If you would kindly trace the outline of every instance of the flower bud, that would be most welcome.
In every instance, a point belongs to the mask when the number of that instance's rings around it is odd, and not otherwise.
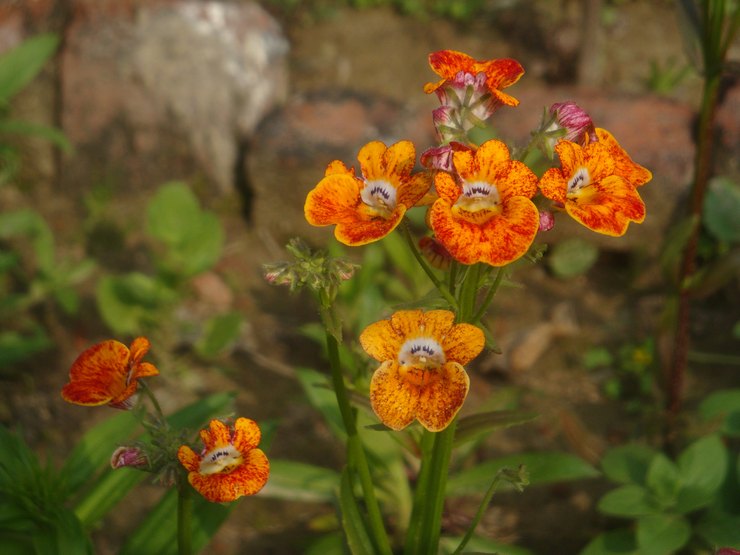
[[[569,101],[552,104],[548,112],[555,117],[554,126],[567,130],[564,139],[584,146],[590,142],[598,141],[593,122],[590,116],[574,102]]]
[[[114,451],[111,457],[110,462],[112,468],[116,469],[124,467],[128,467],[140,469],[149,469],[149,460],[143,450],[135,446],[121,446]]]
[[[555,224],[555,220],[554,215],[551,211],[547,210],[539,211],[539,232],[545,232],[551,230]]]

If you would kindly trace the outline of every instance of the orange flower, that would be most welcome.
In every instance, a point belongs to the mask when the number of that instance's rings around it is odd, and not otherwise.
[[[444,79],[434,83],[427,83],[424,87],[424,92],[428,94],[436,91],[447,84],[452,84],[457,81],[460,86],[466,81],[465,74],[474,77],[481,73],[485,75],[485,85],[489,92],[498,102],[510,106],[517,106],[519,102],[516,98],[504,93],[500,90],[516,83],[524,73],[524,70],[519,62],[513,59],[495,59],[483,61],[476,60],[461,52],[450,50],[443,50],[429,54],[429,61],[431,68]]]
[[[253,420],[241,417],[236,420],[232,430],[219,420],[210,420],[209,429],[200,430],[200,436],[204,445],[203,450],[199,456],[187,444],[178,448],[178,458],[187,471],[190,484],[208,501],[221,503],[233,501],[242,496],[255,494],[261,490],[269,477],[269,462],[263,451],[257,448],[261,438],[260,429]]]
[[[362,178],[356,177],[353,169],[349,169],[341,161],[334,161],[327,168],[325,176],[307,196],[304,211],[307,221],[316,227],[336,224],[335,235],[338,241],[350,246],[363,245],[380,239],[389,233],[399,224],[407,209],[413,207],[431,187],[431,176],[426,172],[411,174],[415,161],[415,147],[410,141],[402,141],[388,147],[377,140],[365,145],[358,154]]]
[[[650,172],[632,161],[608,132],[597,128],[598,141],[583,146],[567,141],[560,141],[555,147],[562,167],[548,169],[540,180],[539,186],[544,196],[564,206],[567,213],[581,224],[596,232],[612,236],[622,236],[626,231],[630,222],[642,223],[645,216],[645,206],[634,185],[646,183],[651,177]]]
[[[367,327],[360,336],[361,345],[369,355],[382,363],[373,375],[370,386],[370,400],[375,413],[385,425],[395,430],[402,430],[416,418],[428,431],[441,431],[450,424],[463,404],[469,388],[469,378],[463,367],[480,353],[485,343],[483,332],[471,324],[454,324],[454,314],[446,310],[405,310],[396,312],[387,320],[379,321]]]
[[[137,379],[144,377],[158,375],[158,369],[150,363],[141,361],[150,348],[150,343],[145,337],[138,337],[132,343],[130,349],[120,342],[113,340],[104,341],[93,346],[81,353],[70,368],[70,382],[64,386],[61,393],[63,398],[70,403],[87,406],[96,406],[107,404],[113,407],[126,409],[132,407],[138,384]]]
[[[439,198],[430,209],[429,222],[437,238],[454,258],[465,264],[484,262],[494,266],[500,266],[510,263],[526,253],[539,228],[539,213],[531,199],[537,191],[537,176],[520,161],[510,160],[508,148],[501,141],[489,140],[476,151],[454,151],[454,164],[460,177],[460,184],[449,174],[440,172],[435,175],[435,184]]]

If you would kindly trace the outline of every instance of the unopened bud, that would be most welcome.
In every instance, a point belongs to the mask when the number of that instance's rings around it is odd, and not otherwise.
[[[126,467],[145,469],[149,468],[149,462],[147,456],[140,448],[133,446],[123,446],[116,449],[113,453],[110,460],[111,467],[115,469]]]

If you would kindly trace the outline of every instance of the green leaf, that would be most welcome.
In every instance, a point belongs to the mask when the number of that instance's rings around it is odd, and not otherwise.
[[[723,443],[717,435],[711,435],[696,441],[680,454],[677,463],[683,486],[679,494],[675,510],[682,514],[692,511],[710,504],[724,481],[727,470],[727,451]]]
[[[160,500],[135,531],[130,535],[119,553],[123,555],[178,555],[177,536],[177,489],[170,489]],[[232,510],[236,507],[236,503],[223,504],[211,503],[191,489],[187,494],[194,495],[192,509],[192,545],[194,553],[200,552],[215,534],[219,527],[225,522]]]
[[[507,467],[516,468],[523,464],[529,473],[530,485],[537,485],[591,478],[598,476],[599,472],[581,458],[569,454],[558,452],[537,452],[508,456],[486,461],[480,464],[450,476],[447,483],[447,494],[454,496],[481,493],[486,491],[491,482],[491,478],[502,468]]]
[[[320,411],[329,426],[336,437],[341,438],[347,437],[334,393],[329,384],[327,376],[313,370],[305,368],[296,368],[296,375],[312,407]]]
[[[740,515],[733,515],[719,511],[711,510],[694,526],[694,531],[705,539],[710,545],[717,546],[730,547],[736,549],[740,549]]]
[[[539,417],[535,412],[515,410],[498,410],[475,414],[461,418],[456,428],[454,441],[456,446],[471,440],[475,439],[482,434],[486,434],[498,429],[502,429],[529,422]]]
[[[188,186],[181,182],[171,182],[161,186],[147,206],[147,230],[149,234],[170,246],[174,246],[186,242],[192,232],[192,224],[200,220],[201,210],[197,199]]]
[[[76,491],[103,467],[107,468],[112,453],[118,447],[138,429],[139,421],[131,411],[122,411],[98,424],[86,432],[78,442],[62,467],[62,475],[66,478],[68,486],[72,492]]]
[[[195,347],[198,354],[206,358],[213,358],[225,353],[238,339],[243,325],[243,318],[241,314],[237,312],[232,312],[224,314],[218,315],[208,320],[205,326],[205,333],[196,344]]]
[[[11,375],[14,365],[27,359],[37,353],[46,350],[54,344],[47,335],[42,327],[36,325],[28,333],[24,334],[13,331],[8,331],[0,332],[0,374]],[[5,372],[9,367],[11,371]]]
[[[147,329],[156,321],[157,310],[176,299],[177,293],[152,277],[138,272],[133,272],[128,274],[112,276],[105,276],[99,280],[96,290],[96,299],[98,308],[106,324],[115,332],[122,335],[136,335]]]
[[[295,461],[270,459],[270,478],[260,493],[260,497],[269,497],[296,501],[315,502],[330,502],[334,499],[340,475],[333,470]]]
[[[563,241],[555,245],[549,252],[547,258],[549,266],[554,275],[562,279],[569,279],[584,274],[591,268],[598,258],[599,252],[597,247],[591,243],[577,238],[571,238]]]
[[[342,471],[339,501],[342,524],[350,551],[353,555],[373,555],[375,551],[358,506],[351,484],[348,469],[346,468]]]
[[[740,436],[740,389],[727,389],[715,392],[703,400],[699,407],[699,414],[704,421],[722,421],[721,432],[734,437]]]
[[[619,483],[644,485],[651,460],[656,456],[657,452],[651,448],[640,444],[629,444],[610,449],[603,458],[601,462],[602,469],[605,475],[611,480]]]
[[[0,105],[7,103],[9,99],[25,87],[40,71],[56,50],[59,41],[55,34],[41,34],[25,41],[18,46],[0,56]]]
[[[720,176],[711,179],[703,207],[703,223],[713,236],[719,240],[734,243],[740,242],[740,220],[737,216],[740,212],[740,185],[728,177]]]
[[[649,467],[646,479],[646,484],[649,489],[658,503],[665,507],[671,506],[674,502],[681,486],[681,482],[678,467],[669,459],[664,454],[660,453],[653,457]]]
[[[689,541],[691,534],[691,526],[687,520],[680,516],[660,514],[655,514],[640,518],[637,523],[636,537],[640,552],[646,555],[666,555],[675,553]]]
[[[609,492],[602,497],[598,504],[598,508],[602,513],[623,517],[636,517],[653,514],[658,510],[658,508],[645,488],[635,485],[626,485],[617,488]]]
[[[53,127],[21,121],[4,120],[0,120],[0,134],[16,134],[32,136],[48,140],[61,149],[66,153],[71,153],[73,149],[72,145],[64,133],[60,130]]]
[[[591,541],[580,553],[580,555],[639,555],[640,553],[637,548],[637,541],[633,531],[624,529],[609,531],[601,534]]]

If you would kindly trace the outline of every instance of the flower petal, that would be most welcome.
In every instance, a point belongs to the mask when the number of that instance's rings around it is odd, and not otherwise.
[[[485,345],[485,337],[481,329],[473,325],[465,323],[461,323],[452,327],[445,337],[441,344],[446,356],[447,361],[454,362],[464,365],[474,359],[483,349]]]
[[[443,339],[453,327],[455,319],[455,314],[448,310],[430,310],[423,313],[423,329],[418,330],[424,335],[432,338],[442,344]],[[444,354],[447,358],[447,353]]]
[[[541,177],[538,185],[543,195],[551,200],[562,204],[565,203],[567,194],[567,180],[560,168],[550,168]]]
[[[419,336],[425,320],[425,313],[421,310],[400,310],[393,313],[390,318],[390,322],[393,328],[399,336],[404,341],[409,338]]]
[[[325,176],[336,175],[347,175],[351,177],[355,177],[355,173],[354,168],[348,168],[341,160],[335,160],[329,163],[325,171]]]
[[[99,406],[108,403],[113,397],[106,385],[97,380],[75,380],[65,385],[62,389],[61,394],[63,399],[68,402],[84,406]]]
[[[626,231],[631,220],[637,223],[643,222],[645,215],[645,207],[643,202],[635,188],[619,176],[611,176],[601,181],[590,185],[587,194],[574,200],[569,198],[565,205],[566,210],[569,215],[588,228],[603,234],[613,236],[622,236]]]
[[[469,378],[463,367],[455,362],[449,362],[440,369],[441,377],[422,388],[416,411],[416,417],[425,428],[432,432],[437,432],[445,429],[452,421],[462,406],[469,390]]]
[[[216,447],[224,446],[230,444],[231,434],[228,426],[219,420],[214,419],[209,422],[209,428],[200,431],[200,436],[206,451],[209,451]]]
[[[371,141],[362,147],[359,152],[357,157],[360,164],[362,176],[368,180],[379,179],[388,176],[384,161],[384,155],[388,149],[385,144],[379,141]]]
[[[234,427],[234,437],[232,443],[236,449],[243,454],[255,448],[259,445],[261,438],[261,432],[256,422],[247,418],[241,417],[236,420]]]
[[[389,360],[396,359],[404,340],[392,326],[390,320],[382,320],[369,325],[360,335],[359,340],[361,345],[368,355],[381,362]]]
[[[342,222],[338,222],[334,233],[337,240],[346,245],[351,246],[358,246],[370,243],[378,240],[386,236],[397,227],[406,211],[405,205],[399,205],[396,209],[387,219],[383,218],[378,218],[367,220],[362,220],[358,212],[354,212]]]
[[[537,191],[538,177],[526,165],[519,161],[516,160],[509,162],[506,174],[495,182],[503,201],[517,195],[531,199]]]
[[[599,143],[605,146],[615,163],[615,174],[620,176],[635,187],[638,187],[648,182],[652,179],[652,173],[647,169],[633,161],[616,140],[606,129],[596,128],[596,133]]]
[[[159,375],[159,370],[152,364],[147,362],[143,362],[136,365],[133,372],[132,377],[134,379],[152,376]]]
[[[434,177],[436,191],[440,199],[443,199],[449,207],[455,203],[461,194],[461,189],[450,174],[445,172],[438,172]]]
[[[339,173],[326,176],[308,193],[304,207],[304,215],[310,224],[316,226],[325,226],[357,218],[356,210],[361,201],[360,192],[363,183],[357,179],[346,174]]]
[[[388,360],[377,369],[373,375],[370,386],[370,401],[374,411],[382,423],[394,430],[400,430],[404,428],[414,420],[419,402],[420,388],[402,379],[399,373],[399,366],[396,360]]]
[[[386,175],[391,175],[406,176],[410,174],[414,167],[416,162],[415,155],[415,148],[412,142],[404,140],[391,145],[385,152],[382,157],[383,165],[385,169]]]
[[[198,472],[200,465],[200,457],[188,446],[184,445],[179,447],[177,454],[179,460],[185,469],[191,472]]]
[[[130,360],[139,363],[150,349],[150,343],[148,339],[144,337],[138,337],[131,342],[130,351]]]
[[[397,192],[398,198],[398,203],[402,204],[408,208],[415,206],[421,201],[430,190],[432,183],[432,173],[427,171],[423,171],[412,175],[401,183]]]

